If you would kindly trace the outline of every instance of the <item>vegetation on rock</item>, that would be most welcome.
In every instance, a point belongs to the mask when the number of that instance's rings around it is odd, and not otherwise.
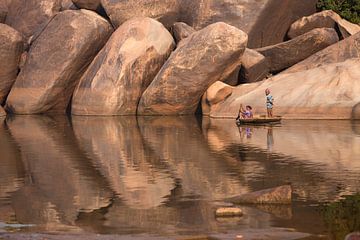
[[[342,17],[354,23],[360,24],[360,0],[319,0],[318,5],[317,3],[318,10],[332,10],[336,12]]]

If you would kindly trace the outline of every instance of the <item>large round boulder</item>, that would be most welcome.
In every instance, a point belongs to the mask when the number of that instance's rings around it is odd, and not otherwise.
[[[331,28],[317,28],[293,39],[285,42],[270,46],[262,48],[256,49],[260,54],[264,55],[269,63],[270,71],[273,72],[278,72],[287,68],[305,59],[315,53],[339,41],[339,38],[335,30]]]
[[[123,23],[128,20],[134,17],[148,17],[153,18],[163,23],[166,27],[170,27],[173,23],[177,21],[179,17],[180,7],[178,0],[126,0],[128,1],[120,0],[102,0],[102,5],[114,26],[119,27]]]
[[[172,54],[153,81],[144,93],[140,101],[138,109],[138,114],[149,115],[165,115],[192,114],[194,113],[203,94],[210,85],[217,81],[223,81],[231,74],[240,63],[240,58],[244,51],[247,43],[247,35],[239,29],[224,23],[219,22],[211,25],[193,34],[184,40]]]
[[[147,87],[151,82],[169,56],[175,45],[174,41],[171,35],[162,24],[157,21],[150,18],[134,18],[121,25],[114,33],[106,45],[97,56],[91,64],[83,76],[74,94],[72,104],[72,113],[76,115],[135,115],[140,97]]]
[[[30,37],[36,33],[42,30],[45,25],[50,21],[53,16],[61,10],[61,0],[13,0],[10,4],[8,13],[6,19],[6,24],[12,27],[24,35],[25,39]]]
[[[107,21],[92,11],[84,10],[68,10],[60,13],[50,22],[42,33],[31,46],[25,65],[19,75],[9,95],[7,102],[7,109],[15,113],[22,114],[32,114],[48,112],[65,112],[75,87],[86,68],[98,52],[104,45],[112,32],[112,28]]]
[[[23,51],[23,40],[21,34],[14,29],[4,24],[0,24],[0,60],[1,58],[0,65],[0,105],[4,103],[5,99],[9,92],[17,76],[19,69],[19,63],[21,55]]]

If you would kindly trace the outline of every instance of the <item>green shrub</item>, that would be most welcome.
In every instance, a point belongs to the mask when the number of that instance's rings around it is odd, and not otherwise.
[[[317,6],[319,11],[320,10],[332,10],[336,12],[342,17],[350,21],[351,22],[359,24],[360,22],[360,0],[319,0]]]

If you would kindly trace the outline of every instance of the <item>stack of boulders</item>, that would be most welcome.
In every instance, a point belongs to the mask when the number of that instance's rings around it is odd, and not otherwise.
[[[204,114],[216,117],[231,117],[237,113],[238,104],[243,102],[261,108],[258,93],[265,87],[273,87],[275,100],[282,104],[278,107],[280,114],[307,117],[306,113],[317,109],[316,117],[320,117],[325,112],[336,118],[348,118],[351,105],[356,103],[357,71],[350,68],[349,64],[358,64],[357,60],[348,60],[352,58],[358,58],[360,26],[350,23],[331,11],[316,13],[316,0],[259,0],[254,3],[247,0],[128,0],[0,0],[0,57],[7,60],[0,63],[0,115],[4,115],[4,110],[13,114],[70,113],[79,115],[172,115],[195,114],[201,103]],[[332,71],[335,76],[329,76],[323,71]],[[297,101],[298,108],[294,109],[293,104]],[[270,79],[262,81],[272,75],[277,75]],[[336,78],[341,84],[333,84]],[[332,96],[332,102],[324,98]],[[306,101],[299,98],[307,95]]]

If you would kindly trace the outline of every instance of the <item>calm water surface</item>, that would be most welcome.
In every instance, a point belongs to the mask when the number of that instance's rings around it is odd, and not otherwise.
[[[279,126],[258,126],[237,128],[232,120],[197,119],[193,117],[86,117],[16,116],[6,119],[0,126],[0,231],[80,232],[107,234],[142,234],[168,236],[235,233],[251,230],[255,231],[287,229],[312,234],[311,239],[341,239],[350,231],[360,230],[360,198],[357,194],[360,190],[360,122],[340,121],[285,121]],[[293,185],[294,199],[292,206],[243,206],[244,217],[232,219],[216,219],[213,214],[216,207],[224,205],[223,199],[244,193],[290,183]]]

